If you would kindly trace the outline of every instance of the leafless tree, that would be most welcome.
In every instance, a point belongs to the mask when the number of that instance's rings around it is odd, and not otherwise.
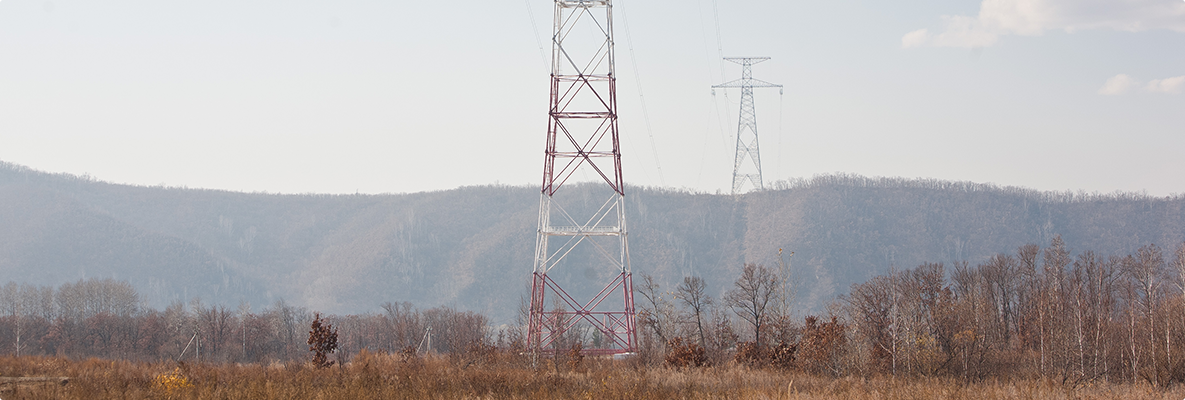
[[[684,305],[688,307],[688,311],[691,315],[689,319],[694,321],[699,340],[698,344],[701,346],[706,346],[706,342],[704,320],[705,314],[713,302],[712,298],[706,293],[706,284],[702,278],[698,277],[685,277],[682,284],[677,289],[677,296]]]
[[[222,305],[213,305],[209,307],[204,307],[199,304],[195,307],[194,312],[198,320],[198,326],[203,340],[202,344],[208,346],[208,356],[212,359],[226,359],[226,355],[224,350],[224,346],[229,338],[234,324],[232,312]]]
[[[483,315],[471,312],[458,311],[447,307],[440,307],[426,310],[421,314],[425,324],[432,327],[433,343],[433,351],[445,353],[457,353],[466,351],[468,347],[480,343],[488,342],[486,327],[489,319]]]
[[[391,332],[390,337],[392,343],[393,350],[397,351],[410,346],[417,346],[422,338],[425,330],[422,320],[412,304],[407,302],[399,303],[393,303],[387,302],[381,307],[385,310],[384,318]]]
[[[896,341],[894,331],[896,325],[894,311],[896,299],[894,293],[893,280],[891,276],[876,276],[867,282],[853,285],[848,300],[850,309],[849,313],[857,328],[857,332],[867,343],[869,347],[871,367],[876,369],[887,370],[892,373],[896,373]]]
[[[947,329],[954,332],[948,351],[960,360],[960,374],[965,380],[974,375],[978,376],[983,359],[982,355],[987,343],[989,334],[999,342],[1003,342],[1003,333],[999,331],[1003,324],[999,301],[999,293],[994,292],[995,286],[987,276],[999,271],[1001,256],[995,256],[986,263],[970,269],[967,263],[957,263],[951,277],[951,287],[956,300],[952,310],[958,316],[947,321],[955,323]]]
[[[1157,350],[1158,346],[1156,335],[1158,327],[1157,314],[1163,288],[1165,268],[1166,264],[1161,249],[1154,245],[1146,245],[1137,250],[1136,257],[1127,259],[1123,266],[1124,273],[1128,278],[1132,289],[1129,293],[1143,319],[1144,333],[1148,339],[1146,345],[1148,350],[1147,357],[1149,371],[1146,375],[1146,379],[1154,385],[1159,385],[1162,365],[1156,361],[1160,356]],[[1132,332],[1136,323],[1134,317],[1132,321]]]
[[[276,336],[278,338],[284,359],[292,359],[296,357],[301,353],[298,350],[301,345],[300,337],[303,332],[302,322],[311,320],[310,316],[307,309],[294,307],[286,303],[283,299],[279,299],[273,305],[270,311],[274,319],[274,325],[277,331]]]
[[[664,346],[674,335],[674,326],[677,321],[677,313],[670,299],[675,296],[670,293],[662,292],[659,284],[655,282],[652,276],[643,274],[642,279],[642,284],[638,291],[646,301],[642,306],[642,311],[639,315],[639,323],[650,328]]]
[[[903,357],[897,357],[904,361],[906,369],[911,372],[932,373],[950,356],[945,351],[951,335],[942,322],[948,311],[948,301],[943,297],[945,293],[945,280],[944,265],[940,263],[925,263],[911,270],[902,271],[895,280],[897,288],[897,309],[902,317],[896,318],[896,322],[904,336],[899,341],[897,352]]]
[[[1068,311],[1066,305],[1068,301],[1067,288],[1063,286],[1067,282],[1066,271],[1071,262],[1070,256],[1060,235],[1056,235],[1051,241],[1050,246],[1044,249],[1037,306],[1041,316],[1039,323],[1041,351],[1041,359],[1040,370],[1044,373],[1050,372],[1049,367],[1060,366],[1064,369],[1069,367],[1069,360],[1064,351],[1068,342],[1066,333]]]
[[[76,322],[82,319],[83,301],[83,294],[79,287],[81,282],[77,285],[70,283],[65,283],[59,286],[54,296],[57,312],[57,316],[67,322]]]
[[[14,282],[10,282],[0,288],[0,304],[3,308],[3,312],[7,315],[14,327],[14,351],[15,355],[20,356],[23,347],[21,342],[25,318],[25,302],[22,296],[22,288]]]
[[[987,288],[986,292],[992,305],[992,314],[995,326],[994,333],[999,335],[1002,343],[1007,344],[1011,341],[1015,326],[1015,308],[1017,287],[1020,281],[1020,267],[1015,258],[1006,254],[999,254],[990,258],[987,263],[980,267]]]
[[[74,287],[81,292],[82,318],[85,319],[100,314],[105,313],[121,317],[131,316],[138,311],[139,303],[139,296],[129,282],[106,279],[90,279],[78,282]]]
[[[724,301],[738,316],[751,325],[754,332],[754,344],[762,346],[762,333],[768,318],[770,303],[776,299],[776,293],[778,286],[778,280],[774,272],[763,266],[750,263],[746,263],[739,278],[735,282],[733,289],[726,293]]]
[[[1038,322],[1041,312],[1037,306],[1036,300],[1039,294],[1037,263],[1037,256],[1040,251],[1038,245],[1028,244],[1018,248],[1016,256],[1019,268],[1019,281],[1017,290],[1016,331],[1020,341],[1020,345],[1025,348],[1031,348],[1034,338],[1038,336]]]
[[[47,286],[36,287],[36,290],[30,294],[29,300],[31,305],[30,312],[35,314],[47,321],[52,321],[56,316],[54,305],[54,291],[53,287]]]
[[[1172,264],[1172,271],[1175,275],[1177,287],[1183,299],[1185,299],[1185,241],[1179,245],[1175,251],[1175,258]]]

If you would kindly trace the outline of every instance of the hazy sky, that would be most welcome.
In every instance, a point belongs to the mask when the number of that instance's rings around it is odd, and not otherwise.
[[[463,1],[138,1],[0,0],[0,159],[47,171],[85,174],[111,182],[292,193],[414,192],[490,183],[539,184],[546,125],[551,0]],[[785,85],[785,92],[758,90],[758,121],[766,182],[833,172],[988,182],[1047,190],[1140,191],[1159,196],[1185,190],[1185,0],[915,0],[896,2],[860,0],[707,0],[672,2],[615,0],[620,120],[627,183],[726,192],[731,184],[738,92],[711,91],[710,85],[736,78],[740,70],[719,60],[721,55],[773,56],[753,69],[757,78]]]

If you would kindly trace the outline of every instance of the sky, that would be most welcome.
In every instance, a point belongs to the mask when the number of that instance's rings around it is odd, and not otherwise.
[[[275,193],[407,193],[486,184],[539,185],[547,120],[552,1],[539,0],[475,1],[148,1],[0,0],[0,160],[45,171],[85,175],[108,182]],[[727,193],[731,186],[739,92],[710,87],[739,77],[739,68],[720,59],[724,56],[771,56],[753,68],[755,77],[785,87],[756,90],[757,116],[765,182],[836,173],[978,182],[1056,191],[1141,192],[1157,196],[1185,193],[1185,14],[1185,0],[911,0],[896,2],[861,0],[702,0],[678,2],[614,0],[620,130],[626,183]]]

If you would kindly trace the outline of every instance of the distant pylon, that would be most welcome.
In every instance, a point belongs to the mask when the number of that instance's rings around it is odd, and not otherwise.
[[[728,57],[724,59],[742,66],[742,78],[714,86],[711,88],[741,88],[741,95],[733,179],[732,194],[739,194],[746,181],[751,182],[754,190],[763,190],[763,182],[753,94],[753,88],[782,87],[782,85],[767,82],[752,78],[751,65],[771,59],[769,57]],[[752,167],[742,172],[746,160],[752,160]]]
[[[586,343],[582,351],[587,354],[615,354],[635,352],[637,347],[631,271],[629,261],[621,157],[619,149],[612,24],[612,5],[610,0],[555,0],[550,105],[529,315],[527,344],[534,354],[568,350],[562,338],[572,329],[592,329],[593,343]],[[603,203],[589,203],[578,188],[560,189],[578,171],[582,171],[579,176],[596,178],[608,185],[612,192]],[[574,275],[562,268],[566,257],[570,261],[588,262],[586,270]],[[550,272],[568,272],[557,279]],[[566,291],[559,282],[569,285]],[[574,197],[562,196],[566,191]]]

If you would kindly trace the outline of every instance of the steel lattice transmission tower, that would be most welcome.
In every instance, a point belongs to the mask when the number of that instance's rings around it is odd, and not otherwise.
[[[552,43],[550,105],[528,326],[528,344],[533,352],[565,351],[563,337],[574,328],[592,332],[594,343],[583,351],[588,354],[615,354],[635,352],[637,345],[631,269],[629,261],[625,213],[625,196],[618,136],[611,0],[555,0]],[[596,185],[564,185],[574,175],[595,180]],[[596,200],[601,192],[608,196],[604,201]]]
[[[742,66],[742,78],[714,86],[711,88],[741,88],[741,95],[733,178],[733,186],[732,191],[734,195],[740,193],[746,182],[750,182],[755,190],[763,189],[758,135],[753,94],[753,88],[782,88],[782,85],[767,82],[752,78],[752,65],[771,59],[767,57],[728,57],[724,59]],[[745,160],[751,160],[752,167],[745,169]]]

